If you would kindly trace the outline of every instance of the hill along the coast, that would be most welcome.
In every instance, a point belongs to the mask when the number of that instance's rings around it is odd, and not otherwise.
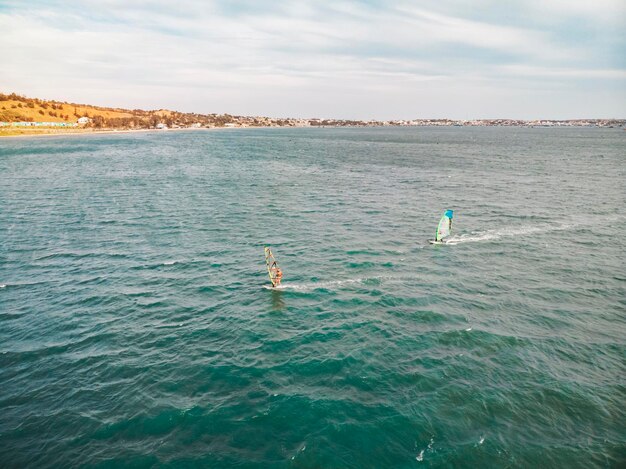
[[[7,135],[41,133],[55,133],[71,131],[123,130],[199,128],[242,127],[316,127],[339,126],[551,126],[573,126],[626,127],[626,119],[533,120],[499,119],[457,120],[447,119],[421,119],[384,121],[374,120],[356,120],[313,118],[275,118],[259,116],[239,116],[227,114],[210,114],[186,113],[162,109],[150,110],[114,108],[26,97],[15,93],[7,94],[0,93],[0,135]]]

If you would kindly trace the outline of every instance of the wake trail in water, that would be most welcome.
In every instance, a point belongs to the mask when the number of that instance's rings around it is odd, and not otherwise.
[[[475,232],[468,234],[462,234],[454,235],[445,242],[445,244],[454,245],[472,242],[490,241],[508,237],[521,237],[533,234],[545,233],[559,231],[565,231],[582,227],[590,227],[594,226],[598,223],[595,217],[589,217],[589,219],[583,222],[577,222],[571,223],[563,222],[559,222],[549,225],[545,224],[541,225],[527,225]],[[620,216],[605,217],[605,220],[615,222],[624,218]]]
[[[525,227],[521,227],[496,230],[488,230],[480,232],[475,232],[468,234],[463,234],[455,235],[446,241],[445,244],[454,245],[464,243],[497,240],[506,237],[519,237],[546,231],[554,231],[554,227],[551,229],[547,229],[543,227],[531,226],[527,226]]]
[[[333,290],[356,285],[365,285],[371,282],[377,284],[384,282],[394,282],[410,280],[415,280],[415,276],[410,277],[404,276],[374,276],[372,277],[365,277],[359,278],[320,282],[298,283],[284,283],[277,287],[273,287],[269,285],[263,285],[263,288],[270,290],[276,290],[313,291],[319,289]]]
[[[369,277],[367,278],[361,278],[341,280],[333,281],[319,282],[303,283],[299,284],[293,283],[286,283],[276,287],[265,285],[264,288],[274,290],[285,290],[308,291],[319,289],[332,289],[346,285],[350,285],[363,283],[369,280],[377,280],[383,277]]]

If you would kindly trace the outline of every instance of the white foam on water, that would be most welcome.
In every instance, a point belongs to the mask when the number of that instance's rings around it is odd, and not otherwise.
[[[496,240],[506,237],[520,237],[532,234],[559,231],[564,231],[582,227],[592,227],[598,225],[598,216],[592,215],[581,221],[573,222],[562,221],[551,225],[544,224],[540,225],[525,225],[501,228],[496,230],[490,230],[474,232],[467,234],[456,234],[447,239],[443,244],[456,245],[462,243],[487,241]],[[616,215],[604,216],[601,217],[602,222],[620,222],[626,217],[617,213]]]
[[[518,236],[522,236],[543,231],[540,227],[521,227],[517,229],[490,230],[483,232],[478,232],[470,234],[464,234],[456,235],[446,241],[446,244],[456,245],[462,243],[487,241],[499,239],[503,237]]]
[[[4,288],[7,286],[4,284],[0,284],[0,288]]]
[[[479,441],[479,445],[482,445],[485,439],[484,436],[481,436],[481,437]]]
[[[163,265],[173,265],[177,263],[179,261],[173,260],[169,260],[171,261],[167,261],[163,262]]]
[[[362,283],[369,280],[381,279],[384,277],[369,277],[365,278],[361,278],[341,280],[333,281],[298,284],[293,283],[282,283],[278,287],[273,287],[270,285],[264,285],[263,288],[273,290],[285,290],[308,291],[322,288],[329,289],[342,286]]]
[[[532,234],[566,230],[572,228],[574,225],[560,224],[561,225],[541,226],[534,225],[532,226],[522,226],[498,229],[499,230],[488,230],[481,232],[475,232],[468,234],[461,234],[455,235],[445,241],[445,244],[452,245],[457,245],[463,243],[497,240],[506,237],[520,237]]]
[[[301,283],[281,283],[281,285],[276,287],[266,284],[261,287],[268,290],[280,290],[311,291],[317,289],[334,289],[346,286],[360,284],[373,280],[388,281],[393,282],[411,280],[418,278],[418,276],[375,276],[371,277],[368,277],[321,282]]]
[[[294,460],[298,455],[306,450],[306,444],[305,444],[299,449],[298,449],[295,455],[291,457],[291,460]]]
[[[426,449],[422,449],[416,458],[417,462],[422,462],[424,458],[424,454],[426,450],[427,451],[432,452],[433,450],[434,438],[431,437]],[[417,442],[416,445],[417,447]]]
[[[472,327],[469,327],[464,330],[466,331],[472,331]]]

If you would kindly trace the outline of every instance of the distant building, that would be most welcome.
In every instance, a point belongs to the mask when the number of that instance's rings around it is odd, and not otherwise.
[[[87,124],[91,121],[91,119],[85,116],[83,116],[78,119],[77,123],[82,125]]]
[[[156,125],[156,129],[166,130],[169,127],[165,124],[163,123],[159,123]]]

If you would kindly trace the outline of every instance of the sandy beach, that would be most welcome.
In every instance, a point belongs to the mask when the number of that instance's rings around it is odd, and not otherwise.
[[[89,129],[75,129],[67,130],[34,128],[30,129],[18,128],[7,128],[11,131],[17,131],[22,133],[4,133],[4,128],[0,128],[0,138],[19,138],[38,137],[90,135],[130,133],[160,132],[161,133],[176,131],[196,131],[201,130],[208,131],[222,129],[233,129],[230,127],[220,127],[206,128],[203,127],[199,128],[185,128],[163,129],[124,129],[120,130],[110,129],[103,130]]]

